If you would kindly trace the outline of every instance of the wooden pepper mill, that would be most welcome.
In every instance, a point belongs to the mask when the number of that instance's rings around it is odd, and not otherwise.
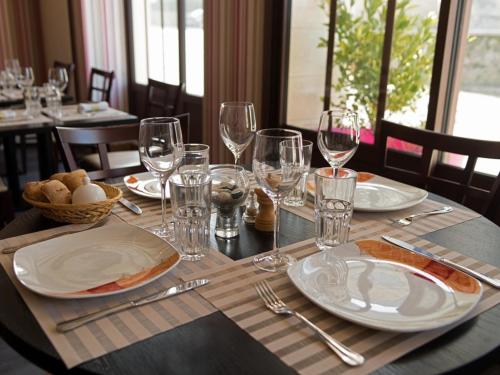
[[[260,231],[272,232],[274,229],[275,216],[274,209],[272,201],[261,188],[256,188],[255,191],[259,205],[259,210],[257,215],[255,219],[255,228]]]

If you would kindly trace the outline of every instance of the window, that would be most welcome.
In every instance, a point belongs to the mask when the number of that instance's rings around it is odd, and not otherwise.
[[[316,130],[321,111],[332,105],[350,107],[358,112],[361,124],[361,143],[376,143],[376,126],[382,118],[405,125],[450,133],[466,137],[500,140],[500,125],[493,120],[500,117],[500,72],[497,67],[500,62],[500,2],[485,0],[462,2],[447,0],[292,0],[289,36],[286,124],[305,129]],[[496,175],[500,169],[500,162],[491,160],[479,160],[475,170]],[[415,146],[401,142],[394,142],[388,146],[415,154],[419,151]],[[442,159],[446,163],[463,166],[467,159],[447,156]],[[436,109],[437,102],[445,104]]]
[[[203,97],[203,0],[131,0],[132,35],[134,56],[134,79],[136,83],[147,85],[148,77],[160,81],[177,85],[181,81],[186,83],[186,93]]]

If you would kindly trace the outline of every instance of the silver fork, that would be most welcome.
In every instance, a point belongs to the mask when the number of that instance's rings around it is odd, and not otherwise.
[[[358,366],[364,364],[364,357],[358,353],[355,352],[333,338],[299,313],[289,308],[276,294],[272,289],[268,282],[264,280],[264,281],[255,284],[255,289],[265,304],[267,308],[277,314],[292,315],[296,317],[302,321],[318,335],[321,340],[347,364],[353,366]]]
[[[398,224],[402,226],[406,226],[411,224],[415,218],[423,216],[440,214],[447,213],[453,211],[453,208],[450,206],[445,206],[443,207],[435,210],[422,212],[408,216],[407,217],[393,220],[393,222]]]

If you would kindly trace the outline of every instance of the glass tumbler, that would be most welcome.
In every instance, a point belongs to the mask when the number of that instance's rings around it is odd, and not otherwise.
[[[306,201],[307,197],[306,183],[310,168],[313,146],[313,142],[306,140],[302,140],[303,153],[303,157],[304,163],[303,172],[301,178],[294,189],[290,192],[284,200],[284,204],[288,206],[296,206],[294,207],[304,206]]]
[[[222,238],[232,238],[239,235],[238,216],[240,205],[246,200],[249,189],[249,180],[243,167],[234,165],[221,165],[210,168],[212,180],[212,202],[217,209],[217,213],[215,235]]]
[[[175,242],[182,255],[182,260],[195,261],[199,260],[207,254],[209,249],[208,245],[210,229],[211,199],[211,185],[212,183],[210,175],[200,173],[194,178],[184,178],[182,174],[178,174],[172,175],[169,179],[170,196],[173,215]]]
[[[46,105],[47,111],[51,117],[58,118],[62,118],[62,102],[60,92],[56,88],[49,84],[44,84]]]
[[[40,115],[42,108],[40,100],[40,92],[38,87],[26,87],[23,93],[24,97],[24,101],[26,110],[26,115],[31,118],[37,117]]]
[[[332,176],[332,171],[330,167],[318,169],[314,174],[315,180],[315,215],[316,237],[316,244],[320,250],[328,249],[347,242],[349,233],[349,227],[353,212],[354,202],[354,197],[357,175],[355,171],[343,168],[339,168],[336,176]]]

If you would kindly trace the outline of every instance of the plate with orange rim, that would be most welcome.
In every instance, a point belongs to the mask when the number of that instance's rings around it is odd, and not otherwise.
[[[358,176],[354,198],[354,210],[364,212],[382,212],[399,210],[411,207],[417,205],[427,198],[428,192],[422,189],[367,172],[358,172]],[[308,193],[314,196],[315,189],[314,176],[310,173],[306,186]]]
[[[128,175],[123,178],[124,185],[133,193],[145,197],[155,199],[161,199],[161,195],[160,184],[157,177],[153,176],[152,172],[145,172],[132,175]],[[169,185],[170,184],[166,184],[166,190],[165,192],[167,200],[170,198]]]
[[[15,254],[13,262],[15,275],[24,286],[34,292],[46,296],[64,299],[73,299],[99,297],[122,293],[146,285],[168,272],[178,264],[181,258],[179,253],[169,244],[153,234],[138,227],[123,223],[118,223],[101,227],[82,232],[56,238],[19,249]]]
[[[303,295],[325,310],[342,318],[364,326],[381,330],[403,332],[415,332],[435,329],[455,323],[465,317],[480,301],[483,290],[479,281],[464,273],[420,255],[377,240],[360,240],[339,246],[334,249],[321,251],[299,261],[288,269],[290,279]]]

